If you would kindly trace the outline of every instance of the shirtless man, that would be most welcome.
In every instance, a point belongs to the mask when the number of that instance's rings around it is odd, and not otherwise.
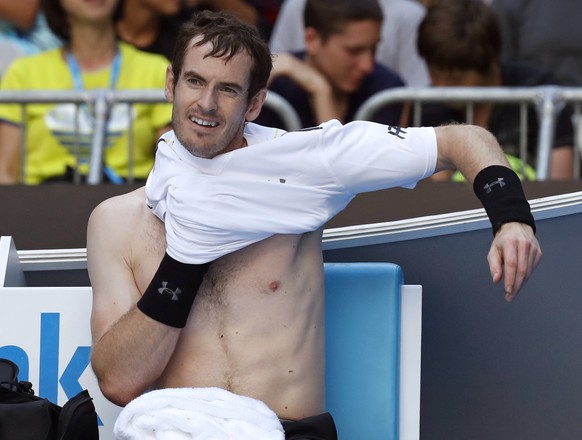
[[[168,251],[165,226],[146,205],[146,190],[142,189],[104,201],[92,213],[88,227],[88,264],[94,297],[92,319],[93,348],[91,362],[105,397],[122,406],[151,388],[180,387],[218,387],[265,402],[281,419],[298,420],[325,412],[324,377],[324,288],[321,244],[323,223],[318,228],[300,233],[272,235],[219,258],[211,264],[182,326],[174,327],[148,315],[137,307]],[[260,113],[271,63],[267,48],[252,28],[224,15],[203,12],[186,25],[177,44],[181,49],[167,73],[166,95],[173,104],[174,141],[197,159],[203,158],[211,168],[226,156],[261,147],[247,133],[248,123]],[[541,258],[540,247],[534,235],[534,222],[520,186],[511,176],[505,157],[494,138],[482,128],[462,125],[440,127],[436,129],[408,129],[412,135],[424,133],[413,149],[405,149],[410,139],[399,141],[379,124],[360,122],[366,131],[382,133],[376,139],[394,143],[386,151],[397,150],[398,156],[411,156],[407,167],[424,162],[407,173],[397,167],[383,186],[411,185],[435,171],[458,167],[469,181],[491,182],[491,167],[507,181],[513,197],[507,198],[492,184],[493,201],[487,199],[481,186],[475,190],[487,208],[496,232],[488,257],[493,282],[503,281],[507,301],[514,298]],[[242,44],[235,52],[211,52],[218,40],[203,41],[200,36],[212,33],[218,38]],[[317,135],[314,131],[282,135],[275,142]],[[336,122],[333,130],[348,131]],[[366,171],[354,177],[366,181]],[[350,151],[355,158],[369,154]],[[314,143],[315,157],[322,156]]]

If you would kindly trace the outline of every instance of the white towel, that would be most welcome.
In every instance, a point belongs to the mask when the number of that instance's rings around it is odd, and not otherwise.
[[[220,388],[172,388],[152,391],[144,394],[130,402],[121,412],[114,426],[114,437],[119,440],[188,440],[192,439],[203,440],[284,440],[284,432],[278,417],[265,403],[249,397],[237,395]]]

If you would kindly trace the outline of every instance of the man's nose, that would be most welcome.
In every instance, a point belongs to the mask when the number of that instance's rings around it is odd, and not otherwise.
[[[374,68],[375,57],[373,51],[371,51],[362,54],[359,59],[359,64],[360,70],[368,74],[372,72]]]
[[[201,91],[200,97],[198,102],[201,108],[202,108],[206,111],[215,111],[218,107],[218,94],[216,90],[212,87],[204,87]]]

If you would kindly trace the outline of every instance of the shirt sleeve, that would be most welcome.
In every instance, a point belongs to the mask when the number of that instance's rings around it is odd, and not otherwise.
[[[23,81],[22,70],[20,67],[23,61],[15,60],[5,73],[0,82],[0,90],[7,91],[15,91],[26,90],[27,88]],[[22,124],[22,117],[21,106],[18,104],[0,104],[0,121],[4,121],[16,124]]]
[[[433,174],[436,166],[437,158],[436,134],[433,127],[419,127],[405,128],[362,121],[357,121],[344,125],[335,120],[322,125],[321,137],[322,151],[331,171],[345,191],[355,194],[394,187],[413,188],[418,181]]]

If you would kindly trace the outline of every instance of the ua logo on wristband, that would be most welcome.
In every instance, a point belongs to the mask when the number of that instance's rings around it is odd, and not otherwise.
[[[174,291],[167,287],[168,282],[164,281],[162,283],[162,287],[158,288],[158,291],[160,294],[169,293],[172,295],[172,301],[176,301],[179,299],[178,296],[181,292],[181,288],[176,288],[176,290]]]
[[[499,185],[500,188],[504,187],[506,184],[504,180],[506,179],[502,178],[497,178],[497,180],[493,181],[492,182],[485,185],[484,186],[483,188],[487,194],[491,193],[493,186],[498,185]]]

